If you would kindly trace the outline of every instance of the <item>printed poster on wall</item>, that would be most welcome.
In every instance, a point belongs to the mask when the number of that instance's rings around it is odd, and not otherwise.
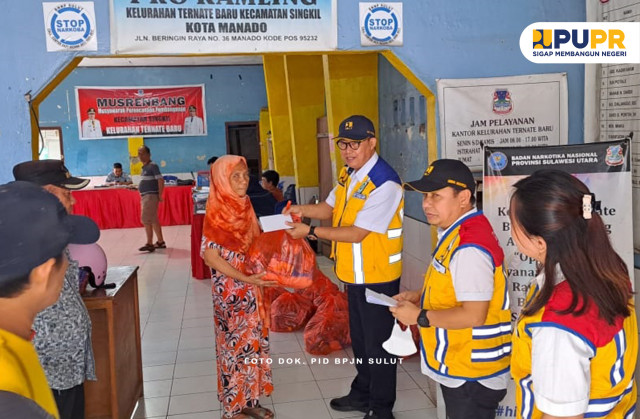
[[[507,212],[513,184],[540,169],[555,169],[569,172],[586,184],[600,203],[600,213],[609,233],[614,248],[620,255],[633,275],[633,255],[630,146],[630,141],[619,141],[561,146],[503,148],[484,147],[483,210],[492,225],[505,253],[505,265],[507,270],[512,316],[512,321],[516,319],[522,308],[531,283],[536,275],[536,265],[534,261],[519,252],[511,236],[510,220]],[[516,416],[513,379],[506,396],[498,407],[496,418],[511,418]]]
[[[152,2],[133,0],[111,0],[112,11],[111,28],[111,46],[113,54],[192,54],[215,53],[249,53],[333,50],[337,48],[337,0],[182,0],[178,2]]]
[[[437,81],[438,103],[440,118],[441,143],[443,151],[443,157],[461,160],[474,171],[482,171],[482,146],[537,146],[566,144],[568,140],[568,102],[566,72],[533,75],[475,79],[442,79]]]
[[[146,87],[76,87],[76,105],[79,136],[81,140],[107,138],[136,137],[205,136],[207,133],[204,85],[186,85],[180,86]]]
[[[396,46],[403,46],[403,24],[402,3],[398,2],[394,3],[379,3],[359,2],[361,43],[362,46],[377,46],[381,45]]]
[[[51,52],[56,51],[85,50],[97,50],[96,22],[93,2],[44,2],[42,5],[43,9],[44,23],[47,51]]]

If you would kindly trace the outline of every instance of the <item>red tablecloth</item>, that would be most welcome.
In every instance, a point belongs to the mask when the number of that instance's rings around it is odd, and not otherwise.
[[[107,188],[103,189],[93,189],[76,191],[72,193],[76,201],[74,208],[74,214],[87,216],[93,219],[98,225],[100,229],[125,228],[143,227],[140,220],[141,210],[140,196],[137,190],[118,188]],[[191,224],[193,205],[191,194],[192,186],[168,186],[164,188],[163,200],[159,207],[159,218],[162,226]]]
[[[191,260],[192,276],[197,279],[207,279],[211,278],[210,268],[205,265],[204,261],[200,256],[200,251],[203,223],[205,215],[203,214],[194,214],[191,225]]]

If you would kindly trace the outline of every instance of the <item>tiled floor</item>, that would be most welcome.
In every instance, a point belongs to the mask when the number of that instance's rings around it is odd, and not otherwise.
[[[200,281],[190,278],[190,226],[174,226],[163,229],[168,248],[150,254],[137,252],[137,248],[144,244],[143,229],[104,230],[99,242],[107,254],[109,266],[136,265],[140,267],[138,274],[142,339],[142,352],[145,396],[140,402],[134,418],[150,418],[217,419],[221,416],[217,393],[212,306],[209,281]],[[322,358],[305,353],[302,332],[291,333],[272,333],[270,338],[275,390],[272,396],[263,400],[262,404],[274,409],[277,419],[338,419],[364,416],[337,412],[329,408],[329,399],[347,393],[356,369],[348,363],[353,355],[350,348]],[[394,414],[397,419],[435,419],[437,411],[427,395],[427,380],[421,373],[417,356],[404,361],[398,371],[397,401]],[[328,271],[330,261],[321,258],[319,264]]]

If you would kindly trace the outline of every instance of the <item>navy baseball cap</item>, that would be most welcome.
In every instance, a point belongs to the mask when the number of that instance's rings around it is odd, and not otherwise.
[[[341,122],[339,126],[339,132],[335,139],[338,140],[343,139],[357,141],[361,141],[375,136],[375,129],[371,120],[364,116],[360,115],[352,115]]]
[[[72,190],[78,190],[84,188],[89,184],[90,180],[74,177],[73,178],[61,160],[38,160],[36,161],[29,161],[17,164],[13,169],[14,177],[16,181],[28,181],[42,186],[49,185],[53,185]]]
[[[475,180],[469,168],[462,162],[458,160],[448,159],[441,159],[433,162],[426,170],[421,179],[405,183],[403,186],[405,190],[411,190],[423,193],[431,192],[442,189],[448,186],[458,190],[469,189],[473,195],[475,191]]]
[[[99,227],[89,217],[69,215],[57,197],[35,184],[22,181],[15,181],[0,186],[0,284],[5,280],[27,275],[33,269],[51,258],[59,256],[69,244],[90,244],[96,242],[100,235]]]

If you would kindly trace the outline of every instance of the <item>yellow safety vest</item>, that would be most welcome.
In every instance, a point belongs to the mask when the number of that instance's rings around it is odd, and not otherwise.
[[[365,284],[390,282],[399,278],[402,271],[402,223],[404,200],[401,200],[388,228],[384,234],[370,232],[361,243],[332,242],[332,257],[336,260],[335,271],[337,276],[341,281],[351,284]],[[380,157],[374,166],[363,180],[353,187],[352,193],[347,200],[347,193],[351,180],[347,166],[342,169],[335,195],[336,201],[333,210],[333,227],[351,226],[355,223],[358,213],[364,206],[367,199],[376,188],[388,180],[401,184],[399,175]]]
[[[595,306],[580,316],[558,315],[556,308],[564,309],[569,306],[572,294],[568,283],[564,281],[557,285],[552,296],[546,306],[533,315],[529,316],[520,315],[513,336],[513,352],[511,372],[515,381],[516,393],[517,418],[526,419],[539,419],[544,414],[537,409],[533,392],[535,384],[532,380],[532,360],[531,356],[532,346],[531,329],[538,327],[555,327],[567,330],[585,341],[594,350],[595,355],[590,362],[591,381],[589,395],[589,404],[584,418],[631,419],[636,407],[637,392],[634,377],[638,351],[638,332],[633,302],[629,301],[632,314],[615,326],[609,325],[605,320],[599,317]],[[532,287],[527,298],[527,305],[539,291],[538,287]]]
[[[421,354],[428,368],[440,375],[470,381],[474,381],[500,375],[508,371],[511,351],[511,323],[506,279],[503,269],[504,254],[486,217],[480,212],[471,214],[454,224],[440,240],[433,254],[433,259],[426,273],[422,297],[422,308],[429,310],[440,310],[463,306],[457,299],[449,266],[451,259],[457,250],[467,247],[477,248],[487,253],[491,258],[494,266],[494,287],[486,320],[482,326],[456,330],[450,330],[438,327],[420,328],[422,341]]]
[[[29,342],[5,330],[0,329],[0,391],[12,392],[32,400],[53,417],[59,418],[57,407],[52,392],[49,387],[47,380],[33,345]]]

